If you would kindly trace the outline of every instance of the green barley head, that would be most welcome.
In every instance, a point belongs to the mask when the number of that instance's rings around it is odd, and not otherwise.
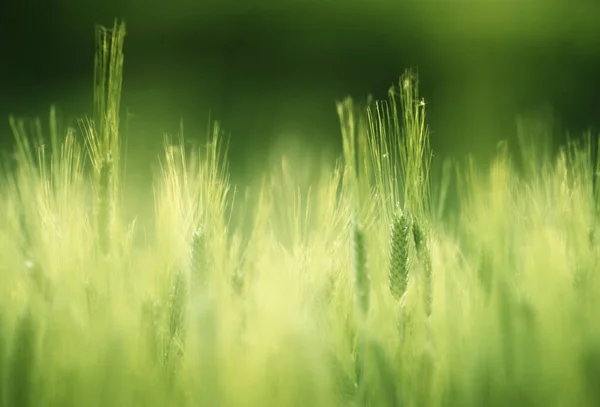
[[[409,219],[407,213],[400,212],[399,214],[394,215],[392,222],[392,227],[390,239],[389,280],[390,291],[393,297],[398,301],[404,294],[407,287],[409,275]]]
[[[186,278],[182,270],[177,270],[174,276],[174,280],[172,284],[168,303],[169,323],[169,345],[166,356],[168,360],[173,361],[173,358],[177,358],[182,355],[182,350],[185,326],[185,315],[187,306],[188,294],[187,283]]]
[[[366,241],[364,233],[355,221],[353,228],[353,237],[352,241],[353,245],[354,266],[354,280],[356,301],[361,310],[365,314],[368,312],[369,306],[370,283],[368,274],[366,258]]]
[[[110,228],[112,213],[113,197],[111,193],[111,187],[113,180],[113,162],[110,153],[108,153],[101,163],[98,174],[97,218],[97,222],[99,237],[100,248],[104,254],[108,253],[110,246]]]
[[[413,238],[415,243],[415,247],[419,256],[425,249],[425,237],[423,231],[420,226],[418,221],[415,219],[413,219],[413,228],[412,226]]]
[[[423,268],[424,273],[424,297],[427,316],[431,315],[433,298],[433,289],[431,257],[427,243],[426,237],[416,217],[413,221],[413,226],[412,231],[418,258]]]

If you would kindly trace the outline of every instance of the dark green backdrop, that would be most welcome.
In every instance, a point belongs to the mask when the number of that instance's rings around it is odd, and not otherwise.
[[[209,114],[220,121],[230,136],[233,171],[245,172],[253,160],[262,160],[277,136],[295,136],[307,144],[337,151],[340,145],[335,101],[347,95],[385,97],[387,89],[407,67],[419,68],[422,94],[427,100],[434,148],[442,153],[463,154],[468,150],[486,158],[500,138],[514,139],[516,114],[552,110],[564,128],[577,133],[600,122],[600,7],[593,2],[524,1],[518,2],[426,2],[340,1],[299,2],[283,1],[141,1],[12,0],[1,7],[0,106],[0,130],[5,148],[11,144],[7,115],[46,116],[50,103],[57,103],[64,113],[75,117],[91,112],[94,39],[94,23],[111,25],[114,17],[124,17],[128,30],[125,46],[125,75],[122,107],[131,113],[129,124],[130,149],[140,158],[155,153],[164,132],[174,133],[182,116],[190,139],[203,134]]]

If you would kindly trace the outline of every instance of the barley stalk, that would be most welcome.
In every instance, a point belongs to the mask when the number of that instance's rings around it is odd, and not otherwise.
[[[386,402],[378,405],[397,406],[399,403],[396,390],[395,373],[390,362],[389,356],[387,355],[384,347],[378,342],[372,339],[369,343],[369,348],[373,361],[373,366],[378,376],[381,395],[380,403]]]
[[[31,314],[27,312],[18,323],[14,338],[9,369],[8,405],[23,407],[33,406],[34,378],[36,355],[35,349],[36,335],[35,323]]]
[[[397,325],[400,336],[400,342],[403,343],[409,338],[412,331],[413,321],[411,313],[407,305],[407,296],[403,295],[400,300],[398,304],[398,316]]]
[[[600,350],[595,345],[588,345],[583,352],[580,363],[582,374],[584,378],[584,385],[594,405],[600,405],[600,388],[597,383],[600,376]]]

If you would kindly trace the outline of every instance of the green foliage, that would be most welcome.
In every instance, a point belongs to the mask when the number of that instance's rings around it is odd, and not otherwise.
[[[117,23],[112,30],[97,28],[95,119],[82,122],[84,144],[73,129],[58,129],[55,111],[50,114],[50,144],[45,144],[39,120],[32,125],[10,118],[16,141],[15,163],[4,163],[0,186],[0,377],[0,406],[106,405],[345,406],[597,405],[600,344],[598,265],[600,261],[596,143],[590,134],[581,142],[572,141],[553,158],[549,152],[536,155],[519,173],[505,145],[489,168],[461,167],[457,174],[460,201],[450,223],[442,215],[452,167],[445,161],[439,184],[430,175],[431,154],[425,122],[425,103],[419,98],[416,73],[405,72],[386,102],[370,102],[362,107],[348,99],[338,104],[343,140],[343,155],[334,165],[323,163],[309,173],[304,161],[284,153],[273,170],[249,185],[231,185],[227,173],[226,151],[218,124],[208,128],[208,143],[196,149],[186,148],[182,126],[178,139],[167,137],[154,184],[154,212],[151,219],[126,219],[120,208],[130,192],[123,184],[119,131],[119,101],[122,76],[124,27]],[[534,150],[521,127],[524,159]]]

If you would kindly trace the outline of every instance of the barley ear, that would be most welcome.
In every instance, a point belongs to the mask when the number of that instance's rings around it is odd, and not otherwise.
[[[369,309],[370,293],[370,284],[367,267],[366,256],[366,245],[364,233],[358,224],[355,221],[353,228],[353,240],[352,238],[353,247],[354,265],[353,263],[354,273],[354,281],[356,302],[363,314],[367,314]]]
[[[399,214],[395,214],[392,221],[392,226],[390,238],[389,271],[389,285],[392,296],[399,301],[406,291],[409,275],[409,220],[407,214],[400,212]]]
[[[183,328],[183,323],[186,299],[187,294],[185,278],[182,271],[178,270],[175,274],[171,289],[169,300],[169,331],[172,338],[180,334]]]
[[[356,221],[357,220],[353,220],[352,239],[352,250],[354,258],[353,266],[354,276],[355,302],[360,311],[363,323],[369,310],[370,292],[370,284],[367,267],[366,250],[366,239],[363,231]],[[360,343],[357,356],[357,378],[359,405],[366,405],[365,360],[365,345],[366,347],[364,332],[361,332],[359,337]]]
[[[184,274],[181,270],[177,270],[175,274],[170,293],[168,306],[169,318],[169,343],[166,354],[167,363],[174,369],[177,361],[183,354],[184,331],[185,315],[187,304],[188,291],[187,290],[187,282]]]
[[[110,249],[110,232],[112,217],[112,201],[113,197],[111,193],[111,188],[113,180],[113,164],[110,153],[107,153],[100,165],[98,176],[97,214],[97,223],[99,236],[99,243],[103,254],[107,254]]]
[[[413,236],[418,257],[423,267],[425,273],[424,278],[424,288],[425,304],[427,316],[431,315],[432,310],[433,294],[432,268],[430,255],[425,234],[419,224],[418,220],[415,218],[413,221]]]
[[[110,30],[100,26],[96,26],[96,49],[94,73],[94,127],[89,129],[86,139],[89,148],[90,156],[96,175],[97,198],[97,222],[99,243],[102,251],[105,255],[110,251],[112,234],[117,208],[117,194],[120,154],[119,126],[121,91],[123,67],[123,46],[125,34],[125,25],[116,21],[114,27]]]

